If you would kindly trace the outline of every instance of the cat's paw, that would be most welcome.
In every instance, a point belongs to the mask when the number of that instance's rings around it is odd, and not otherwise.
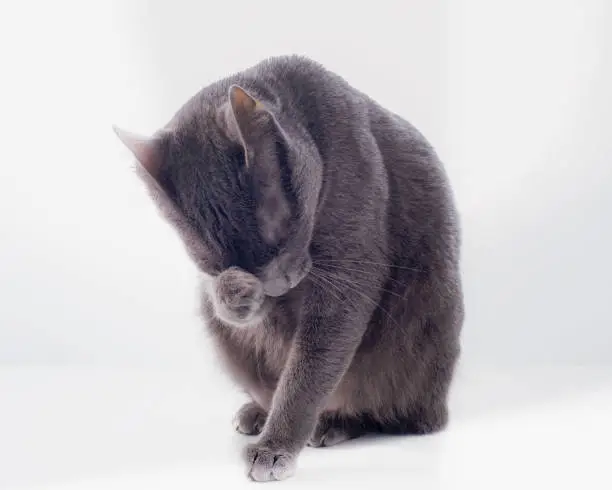
[[[261,444],[254,444],[248,446],[245,451],[245,458],[248,470],[247,474],[250,479],[260,482],[283,480],[291,476],[295,473],[296,463],[296,454],[280,449],[273,449]]]
[[[338,444],[358,437],[364,433],[358,424],[352,423],[336,417],[322,415],[316,427],[307,443],[308,446],[317,448],[322,447],[330,447]]]
[[[242,434],[249,435],[256,435],[260,434],[264,427],[267,415],[264,409],[254,402],[250,402],[243,405],[236,414],[233,421],[233,424],[236,431]]]
[[[346,430],[335,427],[331,427],[323,431],[315,431],[307,443],[308,446],[317,448],[322,447],[330,447],[354,438]]]
[[[264,307],[265,297],[262,284],[257,277],[236,267],[231,267],[217,277],[214,288],[215,310],[218,317],[232,325],[245,327],[257,322],[261,319],[265,309]]]

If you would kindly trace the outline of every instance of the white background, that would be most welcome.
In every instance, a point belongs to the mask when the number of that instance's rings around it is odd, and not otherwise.
[[[529,391],[521,392],[515,380],[514,402],[542,396],[543,385],[571,391],[590,382],[565,382],[567,368],[591,374],[612,366],[612,327],[607,313],[612,297],[612,69],[612,4],[605,0],[429,1],[379,1],[363,4],[326,1],[290,2],[131,1],[6,3],[0,4],[0,183],[0,363],[3,367],[0,386],[8,438],[0,436],[0,455],[8,459],[6,482],[61,481],[129,467],[132,456],[146,466],[169,456],[161,449],[142,450],[143,435],[159,430],[159,420],[151,415],[139,433],[122,407],[132,395],[134,418],[161,399],[153,373],[166,372],[158,386],[176,387],[184,375],[204,392],[188,409],[196,421],[196,407],[221,406],[234,410],[234,395],[212,361],[197,313],[196,274],[171,229],[161,221],[132,170],[130,156],[110,131],[113,122],[136,132],[152,133],[198,88],[274,54],[299,53],[315,58],[421,129],[443,157],[455,188],[464,226],[464,274],[467,314],[463,338],[463,365],[477,373],[509,372],[533,381],[529,365],[548,374]],[[483,395],[472,377],[459,404],[464,407],[500,403],[496,395]],[[188,444],[176,458],[189,454],[189,435],[205,428],[182,432],[174,425],[160,436],[162,446]],[[186,408],[190,387],[173,399],[172,411]],[[494,388],[501,398],[508,395],[493,375],[481,384]],[[50,419],[31,407],[49,404],[58,418]],[[223,427],[213,439],[227,437]]]

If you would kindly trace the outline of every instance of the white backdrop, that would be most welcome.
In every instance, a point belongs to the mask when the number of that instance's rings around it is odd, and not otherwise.
[[[418,126],[440,151],[454,182],[464,225],[464,273],[467,305],[464,363],[612,363],[612,329],[606,312],[612,296],[609,278],[612,273],[612,102],[610,92],[612,84],[612,8],[607,0],[543,1],[378,1],[370,6],[346,8],[345,3],[311,1],[290,9],[289,2],[232,2],[158,1],[59,2],[3,3],[0,9],[0,51],[3,69],[0,94],[2,147],[0,166],[0,363],[87,363],[118,366],[204,366],[208,347],[196,314],[196,276],[177,238],[158,216],[132,170],[130,157],[111,132],[112,122],[139,132],[151,132],[200,87],[273,54],[298,53],[312,56]]]

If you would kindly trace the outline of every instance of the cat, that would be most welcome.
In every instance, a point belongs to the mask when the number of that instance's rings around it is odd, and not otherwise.
[[[298,55],[271,58],[200,90],[153,137],[143,137],[115,127],[117,135],[141,164],[136,167],[163,217],[176,229],[202,276],[202,314],[225,367],[251,399],[236,413],[235,426],[240,433],[261,436],[243,452],[250,478],[257,481],[282,480],[294,474],[298,455],[305,446],[328,447],[368,433],[425,434],[443,430],[448,420],[447,396],[459,356],[464,307],[460,269],[460,221],[446,172],[430,143],[409,123],[384,108],[315,61]],[[391,85],[392,94],[402,97],[402,88]]]

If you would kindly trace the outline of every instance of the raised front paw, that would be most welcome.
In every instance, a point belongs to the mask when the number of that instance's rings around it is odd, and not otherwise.
[[[234,417],[234,421],[233,423],[236,430],[240,433],[247,435],[258,435],[262,431],[266,421],[267,415],[264,409],[254,402],[250,402],[243,405]]]
[[[248,471],[248,475],[252,480],[262,482],[280,480],[286,479],[294,474],[296,465],[296,455],[290,452],[280,449],[273,449],[260,444],[253,444],[246,448],[245,455]]]

